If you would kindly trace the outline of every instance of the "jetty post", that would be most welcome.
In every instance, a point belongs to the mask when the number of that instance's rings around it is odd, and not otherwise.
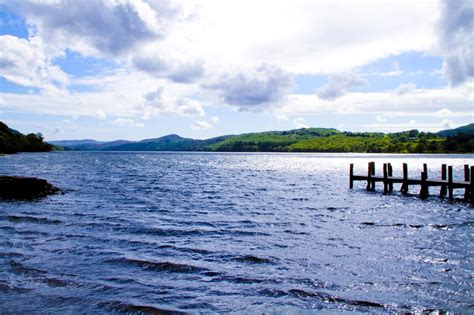
[[[388,186],[388,168],[387,163],[384,163],[383,166],[383,180],[384,190],[384,194],[388,194],[389,191]]]
[[[407,194],[408,192],[408,167],[407,163],[403,163],[403,178],[402,182],[401,191],[402,193]]]
[[[470,172],[469,165],[465,164],[467,165],[464,165],[464,179],[466,182],[470,182]],[[470,187],[468,186],[467,187],[466,185],[465,190],[464,198],[466,201],[469,200],[470,192]]]
[[[368,164],[368,168],[367,185],[366,190],[369,191],[373,191],[375,188],[375,181],[372,180],[372,176],[375,175],[375,162],[369,162]]]
[[[353,183],[354,169],[354,165],[352,162],[350,165],[350,177],[349,182],[350,180],[349,188],[352,189],[353,189]]]
[[[372,163],[372,181],[371,190],[374,191],[375,191],[375,179],[374,181],[373,177],[375,177],[375,162],[370,162]]]
[[[393,176],[393,169],[391,163],[388,163],[388,177],[392,178]],[[389,181],[389,192],[390,194],[393,190],[393,181]]]
[[[470,175],[471,173],[470,180],[470,203],[473,204],[474,204],[474,166],[471,166],[470,169]]]
[[[427,172],[421,172],[421,178],[420,187],[421,185],[420,193],[420,197],[421,199],[425,199],[427,198],[429,194],[428,191],[428,186],[426,182],[427,182]]]
[[[448,166],[448,198],[449,200],[453,200],[454,199],[453,192],[453,168],[452,166]]]
[[[447,179],[447,169],[446,164],[442,164],[441,169],[441,179],[442,181],[446,181]],[[445,184],[442,184],[440,190],[440,198],[444,198],[446,196],[447,192],[447,188]]]
[[[420,192],[420,197],[421,199],[425,199],[428,197],[429,193],[429,188],[426,182],[428,178],[428,170],[427,165],[425,162],[423,165],[423,172],[421,172],[421,178],[420,187],[421,185]]]

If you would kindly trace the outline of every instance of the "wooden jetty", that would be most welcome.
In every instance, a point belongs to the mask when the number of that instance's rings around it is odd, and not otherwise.
[[[366,191],[375,191],[375,182],[382,182],[384,187],[384,194],[390,194],[393,190],[393,184],[400,183],[401,185],[400,191],[404,194],[408,194],[409,186],[420,186],[419,194],[421,199],[426,199],[429,195],[429,187],[435,186],[440,187],[439,196],[442,198],[448,196],[449,200],[454,200],[453,189],[464,189],[464,200],[474,204],[474,166],[464,165],[464,181],[453,181],[453,167],[442,163],[441,170],[441,179],[432,179],[428,177],[428,169],[427,164],[423,164],[423,170],[420,175],[420,179],[409,178],[408,173],[408,165],[403,163],[403,177],[394,177],[391,163],[383,163],[383,176],[376,176],[375,171],[375,162],[369,162],[367,175],[354,175],[354,164],[350,164],[350,179],[349,188],[352,189],[354,181],[367,181]]]

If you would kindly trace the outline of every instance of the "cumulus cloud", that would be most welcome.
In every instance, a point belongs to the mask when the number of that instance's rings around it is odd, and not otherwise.
[[[445,108],[438,110],[435,114],[436,116],[441,117],[447,117],[453,115],[453,112],[450,110],[446,108]]]
[[[118,126],[121,127],[137,127],[141,128],[144,127],[144,124],[135,122],[133,119],[127,118],[117,118],[113,123]]]
[[[200,120],[194,121],[194,122],[191,127],[195,130],[205,130],[213,128],[215,124],[219,122],[220,121],[219,117],[215,116],[214,116],[207,120]]]
[[[193,129],[198,130],[204,130],[211,129],[213,127],[211,123],[207,121],[198,120],[200,121],[195,121],[192,126]]]
[[[133,65],[138,69],[160,78],[167,78],[176,83],[190,83],[203,76],[205,72],[204,64],[203,61],[198,60],[193,62],[185,62],[171,58],[164,58],[157,54],[146,53],[135,57],[132,60]]]
[[[143,0],[132,1],[128,0],[105,1],[101,0],[90,0],[86,3],[79,1],[71,1],[60,0],[56,1],[30,1],[20,2],[21,10],[37,35],[57,46],[69,47],[77,51],[87,54],[97,53],[112,56],[117,56],[133,50],[140,45],[165,36],[168,24],[178,16],[179,8],[167,1],[153,2],[153,5]]]
[[[194,80],[203,76],[205,72],[205,70],[202,62],[198,61],[197,62],[187,63],[181,64],[176,67],[172,68],[168,75],[168,78],[175,82],[180,83],[189,83],[194,81]]]
[[[401,83],[394,91],[394,93],[398,95],[403,95],[414,91],[415,89],[416,91],[416,85],[413,83]]]
[[[365,86],[368,85],[368,81],[360,76],[356,74],[352,73],[342,74],[334,75],[329,78],[329,82],[325,85],[321,87],[316,90],[316,94],[322,99],[329,100],[333,100],[342,96],[346,94],[349,88]]]
[[[474,3],[470,0],[442,0],[442,13],[439,24],[440,31],[439,40],[444,53],[445,59],[443,66],[444,73],[453,85],[457,85],[474,78]]]
[[[410,120],[407,122],[402,123],[380,124],[381,123],[373,124],[365,124],[361,127],[365,127],[371,130],[396,131],[414,129],[414,128],[426,131],[435,132],[446,129],[450,129],[455,128],[461,125],[451,120],[445,119],[440,122],[419,123],[414,120]]]
[[[278,122],[284,122],[289,120],[288,116],[281,114],[277,114],[276,113],[275,118]]]
[[[280,113],[290,115],[303,115],[319,113],[337,113],[341,114],[362,113],[372,113],[378,115],[391,116],[432,116],[436,117],[438,111],[448,108],[452,112],[452,116],[472,117],[472,105],[474,101],[472,92],[472,88],[463,86],[461,87],[448,87],[436,89],[417,89],[415,93],[410,93],[401,95],[397,94],[392,91],[363,93],[351,93],[332,101],[322,99],[315,95],[308,95],[294,94],[289,96],[287,102],[281,107]]]
[[[247,71],[226,74],[219,77],[215,83],[207,85],[207,88],[214,90],[220,95],[225,103],[236,106],[241,110],[246,111],[261,111],[268,108],[276,106],[285,99],[294,87],[294,80],[293,75],[276,66],[263,64],[258,67]]]
[[[144,95],[145,103],[138,106],[145,114],[145,116],[156,114],[175,114],[193,116],[203,116],[205,114],[202,103],[197,100],[189,98],[174,98],[169,95],[164,87],[161,87],[149,92]]]
[[[304,128],[309,128],[309,126],[307,124],[305,119],[301,117],[295,118],[292,122],[295,128],[299,129]]]
[[[441,121],[441,126],[445,129],[450,129],[454,127],[452,126],[456,123],[454,121],[447,119],[443,119],[442,123]]]
[[[39,38],[25,39],[8,35],[0,36],[0,76],[13,83],[24,86],[31,87],[37,87],[46,92],[53,93],[57,92],[68,84],[68,76],[57,66],[53,65],[47,56],[43,52],[43,43]]]

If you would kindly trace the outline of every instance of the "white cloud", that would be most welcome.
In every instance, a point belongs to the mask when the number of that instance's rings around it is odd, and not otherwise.
[[[192,126],[193,129],[198,130],[204,130],[211,129],[213,127],[211,123],[207,121],[198,120],[200,121],[195,121]]]
[[[416,85],[413,83],[401,83],[394,91],[394,93],[400,95],[406,94],[414,91],[415,89],[416,91]]]
[[[387,118],[385,116],[381,115],[377,115],[375,118],[376,121],[380,123],[383,123],[387,121]]]
[[[38,38],[24,39],[8,35],[0,36],[0,76],[13,83],[24,86],[31,87],[37,87],[50,94],[58,94],[68,83],[68,76],[57,66],[53,65],[46,55],[43,52],[43,42]]]
[[[194,122],[191,127],[195,130],[205,130],[213,128],[215,124],[219,122],[220,121],[219,117],[215,116],[212,117],[206,121],[207,120],[200,120],[194,121]]]
[[[390,77],[399,76],[403,74],[405,72],[401,70],[399,62],[394,62],[393,65],[393,69],[390,71],[386,72],[382,72],[370,73],[372,75],[376,75],[384,77]]]
[[[453,127],[455,124],[455,122],[451,120],[447,119],[445,119],[441,122],[441,126],[445,129],[449,129],[453,128]]]
[[[329,74],[350,71],[354,68],[390,55],[395,55],[405,51],[425,51],[431,48],[436,39],[433,26],[439,14],[439,7],[435,1],[419,1],[415,4],[410,0],[390,1],[366,1],[362,3],[355,1],[333,1],[329,0],[315,1],[304,0],[288,1],[261,1],[242,0],[238,1],[194,1],[193,18],[182,24],[176,25],[175,32],[181,36],[168,36],[162,45],[177,51],[183,51],[216,66],[229,65],[258,65],[262,63],[274,64],[293,73]]]
[[[445,108],[438,110],[435,114],[436,116],[441,117],[446,117],[454,115],[452,114],[454,113],[450,110],[446,108]]]
[[[331,101],[322,99],[314,95],[302,95],[294,94],[289,96],[287,101],[279,111],[283,114],[289,114],[293,115],[302,114],[325,113],[351,114],[354,113],[373,113],[373,114],[394,116],[399,115],[413,115],[436,116],[438,111],[448,107],[454,116],[463,116],[472,115],[474,99],[474,86],[467,84],[456,88],[450,87],[435,89],[420,89],[404,94],[398,94],[391,92],[349,93],[335,100]]]
[[[317,89],[316,93],[320,98],[328,100],[333,100],[342,96],[348,93],[348,89],[354,87],[359,87],[368,85],[368,81],[356,74],[351,73],[342,74],[334,75],[329,78],[329,82],[325,85]]]
[[[299,129],[304,128],[309,128],[309,126],[307,124],[305,119],[301,117],[298,117],[292,121],[292,123],[295,127],[295,128]]]
[[[442,0],[442,13],[439,24],[440,34],[439,39],[441,48],[445,57],[443,68],[445,75],[453,85],[457,85],[474,78],[474,3],[470,0]]]
[[[277,106],[283,101],[292,90],[294,86],[294,80],[292,75],[278,67],[267,64],[263,64],[253,69],[247,69],[247,71],[238,71],[220,75],[215,82],[205,85],[209,89],[215,91],[220,95],[226,104],[233,105],[244,111],[260,111]]]
[[[105,1],[99,0],[88,0],[87,5],[80,1],[59,1],[25,1],[19,2],[21,11],[26,17],[32,31],[44,40],[48,40],[52,48],[61,50],[67,47],[85,54],[96,54],[106,56],[118,56],[135,50],[139,45],[163,38],[168,30],[169,23],[179,18],[179,9],[176,5],[169,2],[155,2],[151,5],[143,0],[130,1],[126,0]]]
[[[279,122],[284,122],[289,120],[288,116],[280,114],[276,114],[275,117],[275,119]]]
[[[141,128],[144,127],[144,124],[135,122],[133,119],[127,118],[117,118],[113,123],[118,126],[121,127],[137,127]]]
[[[417,129],[429,132],[435,132],[446,129],[450,129],[455,128],[461,126],[461,124],[458,124],[451,120],[446,119],[440,122],[426,123],[418,123],[412,119],[406,123],[381,124],[365,124],[361,126],[367,128],[371,130],[398,131],[403,130]]]
[[[174,99],[169,95],[164,87],[160,87],[147,93],[143,96],[145,103],[137,106],[138,109],[142,110],[145,116],[164,114],[176,114],[188,116],[204,116],[205,114],[202,103],[196,100],[189,98],[182,98]]]
[[[99,109],[96,113],[95,117],[96,117],[100,120],[105,120],[107,117],[106,113],[104,111],[100,110]]]

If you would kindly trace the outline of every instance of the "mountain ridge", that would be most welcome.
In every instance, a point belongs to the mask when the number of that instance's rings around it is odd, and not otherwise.
[[[420,132],[416,129],[394,133],[368,132],[356,132],[340,131],[334,128],[304,128],[282,131],[269,131],[236,135],[226,135],[202,140],[182,137],[176,134],[171,134],[156,138],[150,138],[137,141],[120,140],[110,141],[98,141],[90,139],[50,141],[51,144],[62,145],[68,150],[97,151],[213,151],[236,152],[359,152],[402,153],[436,153],[457,152],[461,153],[474,152],[474,123],[454,129],[447,129],[436,133]]]

